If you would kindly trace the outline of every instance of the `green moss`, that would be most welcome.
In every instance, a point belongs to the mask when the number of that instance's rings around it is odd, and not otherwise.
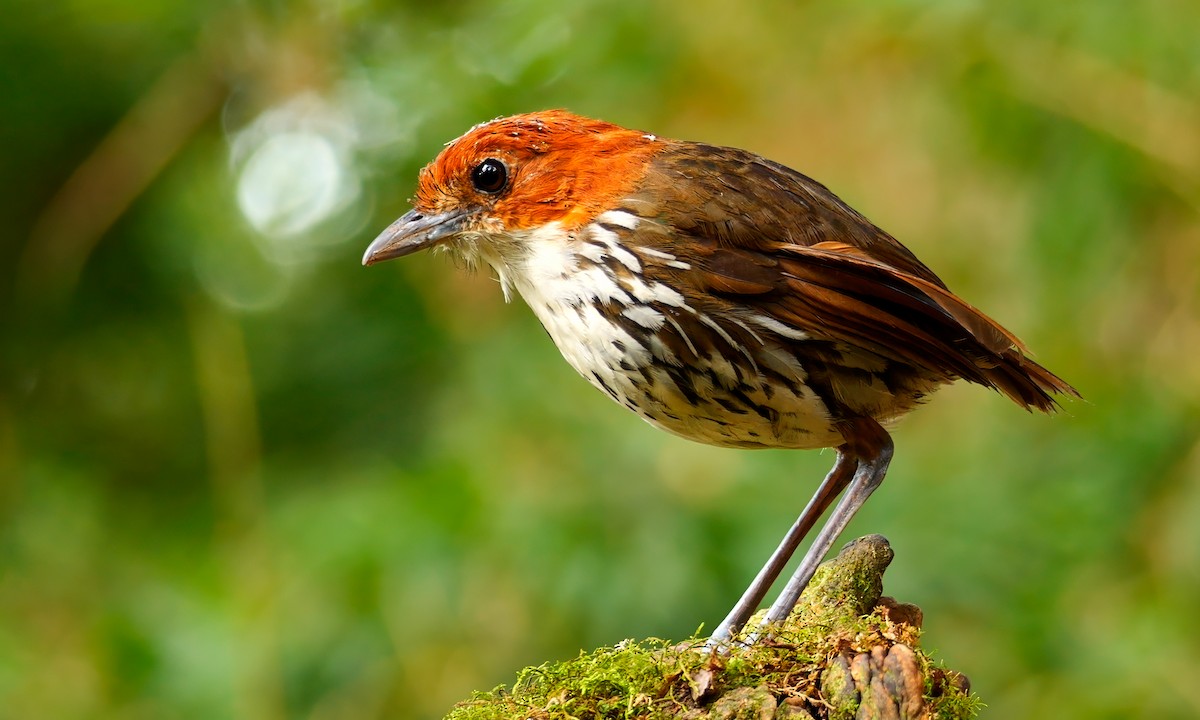
[[[447,717],[451,720],[674,718],[847,718],[892,703],[903,717],[930,717],[948,720],[974,717],[980,705],[961,675],[942,669],[919,649],[919,610],[881,597],[882,573],[893,556],[883,537],[872,536],[850,543],[835,560],[822,566],[791,619],[770,637],[750,646],[736,645],[721,653],[708,651],[699,637],[676,645],[663,640],[628,641],[567,660],[524,669],[510,689],[501,687],[458,704]]]
[[[979,696],[971,692],[967,678],[956,671],[946,669],[941,663],[935,663],[923,652],[920,656],[926,664],[924,668],[924,675],[926,682],[924,695],[929,713],[929,717],[939,720],[950,720],[960,718],[974,718],[985,705]]]

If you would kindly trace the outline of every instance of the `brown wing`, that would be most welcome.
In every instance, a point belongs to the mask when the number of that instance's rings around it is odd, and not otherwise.
[[[1056,404],[1050,393],[1078,394],[1069,385],[1027,357],[1020,341],[997,323],[948,291],[943,283],[908,250],[816,182],[785,167],[740,150],[682,143],[663,154],[653,163],[646,187],[660,208],[659,223],[670,221],[672,234],[689,236],[690,243],[671,242],[671,250],[691,265],[691,271],[679,273],[673,280],[755,311],[817,339],[844,343],[946,380],[961,378],[998,389],[1023,407],[1050,411]]]
[[[667,217],[674,219],[677,230],[731,247],[770,251],[780,244],[807,246],[832,243],[845,247],[845,252],[874,260],[944,288],[942,281],[904,246],[841,200],[820,183],[791,169],[744,150],[677,141],[657,156],[649,168],[645,187]]]

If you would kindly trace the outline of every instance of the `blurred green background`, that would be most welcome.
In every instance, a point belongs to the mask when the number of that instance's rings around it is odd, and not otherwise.
[[[995,718],[1195,718],[1200,710],[1200,223],[1200,5],[1190,0],[1114,3],[723,2],[198,2],[134,0],[7,1],[0,26],[0,329],[0,715],[35,718],[435,718],[472,691],[510,681],[518,668],[631,637],[682,638],[721,619],[834,459],[831,452],[741,452],[700,447],[650,428],[576,378],[522,304],[503,305],[496,283],[425,255],[364,270],[358,262],[367,241],[406,209],[418,168],[476,121],[557,106],[665,135],[746,147],[817,177],[908,245],[957,291],[1021,335],[1041,360],[1084,392],[1058,417],[1028,416],[994,393],[956,385],[898,427],[893,471],[845,537],[880,531],[898,550],[886,591],[926,610],[926,643],[971,679]]]

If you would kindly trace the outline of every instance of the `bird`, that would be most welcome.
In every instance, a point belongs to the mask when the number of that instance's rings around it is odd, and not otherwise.
[[[449,143],[419,173],[413,207],[370,242],[361,262],[370,265],[424,250],[444,251],[469,268],[491,267],[506,300],[519,293],[570,366],[599,390],[658,428],[699,443],[732,448],[836,449],[834,465],[758,574],[707,641],[712,648],[751,642],[779,627],[844,528],[884,479],[895,448],[888,429],[942,386],[961,379],[999,391],[1022,408],[1050,413],[1061,407],[1056,396],[1079,396],[1072,386],[1033,360],[1018,337],[956,295],[908,249],[811,177],[747,150],[676,140],[559,110],[545,110],[484,121]],[[742,632],[803,541],[832,504],[833,510],[756,629]]]

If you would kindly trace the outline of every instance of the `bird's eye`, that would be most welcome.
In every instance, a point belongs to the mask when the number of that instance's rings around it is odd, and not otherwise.
[[[471,175],[471,180],[475,189],[483,193],[494,194],[503,190],[507,184],[508,174],[506,166],[498,159],[490,158],[484,160],[473,169]]]

